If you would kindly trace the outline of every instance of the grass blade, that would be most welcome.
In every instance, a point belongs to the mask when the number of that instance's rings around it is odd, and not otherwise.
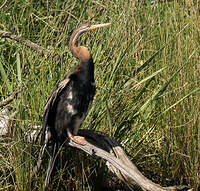
[[[3,60],[0,56],[0,72],[3,80],[6,84],[8,91],[10,94],[12,92],[12,88],[10,84],[9,80],[5,71],[2,63],[3,63],[2,59]]]

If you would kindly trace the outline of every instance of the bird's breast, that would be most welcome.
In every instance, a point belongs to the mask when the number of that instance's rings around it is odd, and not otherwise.
[[[95,87],[93,84],[89,83],[90,84],[77,83],[73,83],[71,87],[69,89],[69,93],[68,91],[67,98],[68,102],[67,107],[68,111],[73,114],[79,113],[83,113],[87,111],[89,106],[93,99],[95,92]]]

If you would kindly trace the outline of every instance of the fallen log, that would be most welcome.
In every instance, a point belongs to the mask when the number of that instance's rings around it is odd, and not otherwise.
[[[154,183],[150,180],[145,177],[130,160],[121,146],[117,141],[105,135],[103,135],[92,130],[80,129],[78,133],[78,135],[83,136],[85,137],[88,143],[85,145],[80,145],[76,143],[71,141],[68,143],[70,146],[78,148],[89,154],[93,156],[97,156],[105,160],[106,162],[107,167],[114,173],[115,173],[117,177],[128,185],[130,189],[135,185],[136,185],[140,186],[143,190],[154,191],[165,191],[186,190],[190,191],[193,189],[191,189],[186,186],[181,186],[183,185],[177,186],[163,187],[158,184]]]

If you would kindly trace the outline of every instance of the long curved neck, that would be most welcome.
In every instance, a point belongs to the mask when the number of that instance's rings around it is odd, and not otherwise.
[[[87,29],[82,29],[78,28],[78,29],[74,31],[70,38],[69,45],[70,50],[73,56],[79,59],[80,61],[85,60],[89,60],[91,57],[89,50],[85,47],[81,46],[77,46],[77,40],[79,36],[83,33],[87,31]]]
[[[81,70],[78,74],[78,75],[81,80],[86,82],[86,83],[90,81],[90,82],[94,82],[94,65],[93,60],[89,51],[87,47],[81,46],[77,46],[77,40],[80,35],[85,32],[88,31],[88,28],[79,27],[79,28],[74,31],[70,38],[69,45],[70,50],[73,56],[79,59],[80,60],[80,64]]]

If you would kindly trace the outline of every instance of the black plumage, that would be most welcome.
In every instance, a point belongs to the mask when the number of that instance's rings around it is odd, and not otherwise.
[[[92,103],[95,92],[94,71],[94,64],[92,58],[88,59],[90,60],[81,61],[80,65],[75,66],[70,73],[65,76],[64,80],[59,83],[57,87],[53,92],[47,102],[45,106],[44,119],[43,124],[42,145],[45,141],[46,127],[48,126],[51,133],[51,140],[55,141],[59,140],[60,143],[66,142],[67,132],[68,129],[72,135],[77,135],[78,130],[85,118],[87,114],[89,107]],[[90,68],[85,66],[90,65]]]
[[[43,154],[47,145],[51,140],[52,148],[52,152],[50,156],[49,166],[48,167],[45,182],[45,189],[49,183],[50,175],[53,169],[56,154],[60,145],[67,140],[67,138],[79,144],[86,144],[87,142],[84,137],[77,136],[78,131],[86,116],[89,108],[93,100],[95,93],[94,68],[94,64],[93,60],[89,51],[86,47],[81,46],[77,46],[76,40],[82,33],[91,30],[101,27],[107,26],[109,24],[101,24],[99,25],[82,25],[77,29],[73,33],[70,39],[69,46],[73,56],[79,59],[80,63],[73,68],[64,78],[58,85],[52,93],[47,101],[44,110],[42,130],[41,148],[38,161],[36,166],[33,170],[33,173],[37,172],[41,165]]]

